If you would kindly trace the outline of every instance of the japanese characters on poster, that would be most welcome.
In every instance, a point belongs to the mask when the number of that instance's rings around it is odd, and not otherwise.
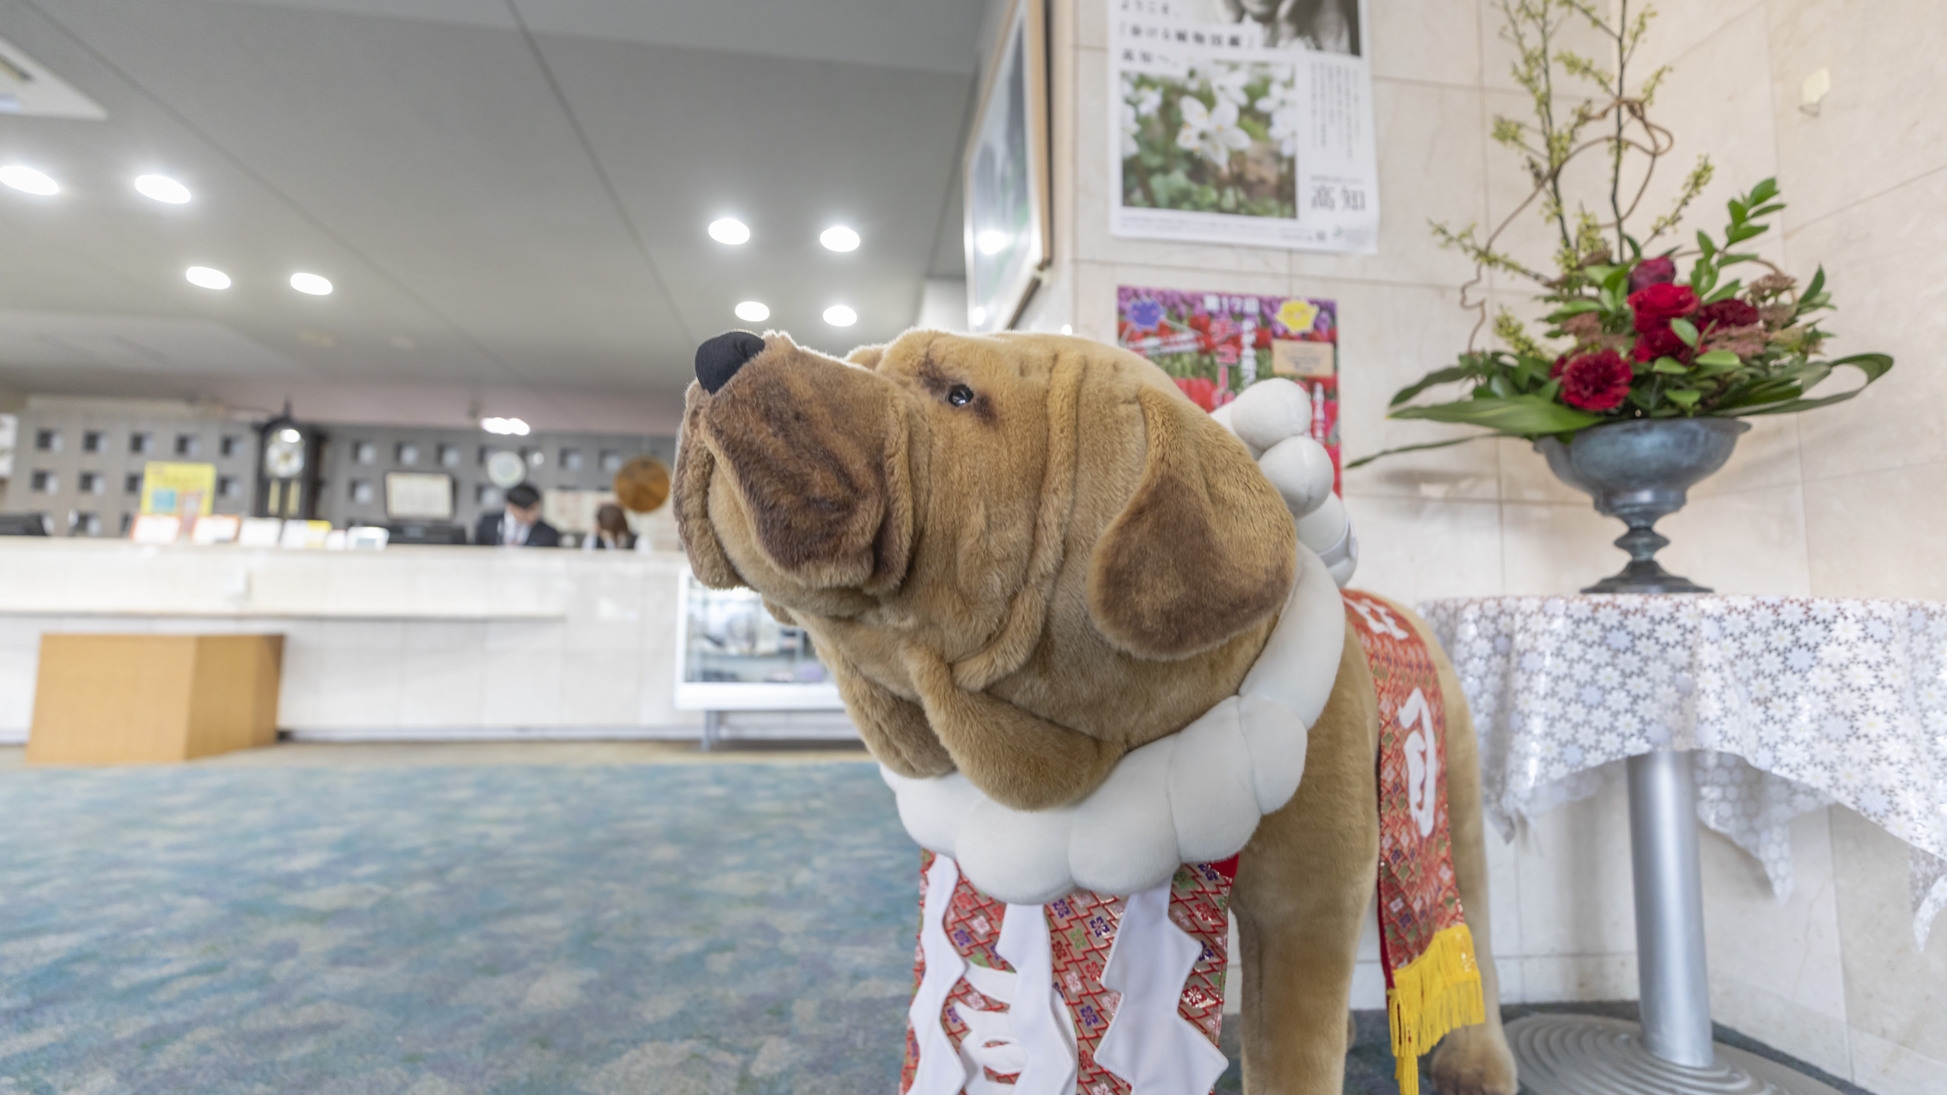
[[[1200,292],[1123,286],[1118,289],[1118,343],[1162,368],[1185,394],[1207,411],[1215,411],[1257,380],[1277,376],[1298,382],[1312,399],[1312,436],[1326,448],[1333,461],[1336,491],[1341,467],[1339,423],[1336,302],[1312,298]]]
[[[1357,253],[1375,252],[1379,213],[1369,67],[1362,0],[1109,0],[1111,101],[1118,113],[1113,126],[1111,233],[1122,237]]]

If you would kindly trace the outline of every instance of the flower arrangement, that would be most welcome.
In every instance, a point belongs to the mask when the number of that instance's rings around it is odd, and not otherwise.
[[[1495,436],[1568,438],[1583,429],[1627,419],[1796,413],[1850,399],[1893,367],[1890,356],[1869,352],[1824,361],[1821,314],[1833,309],[1821,267],[1805,285],[1745,247],[1771,227],[1764,221],[1784,209],[1776,182],[1767,178],[1728,202],[1729,219],[1720,236],[1697,230],[1692,247],[1674,241],[1674,228],[1714,174],[1708,157],[1700,157],[1669,208],[1640,237],[1629,230],[1659,160],[1671,150],[1674,140],[1646,114],[1668,67],[1657,69],[1632,88],[1626,71],[1654,13],[1646,5],[1632,19],[1628,0],[1619,0],[1613,25],[1585,0],[1500,0],[1504,32],[1520,54],[1512,73],[1534,102],[1535,122],[1495,117],[1492,137],[1521,155],[1535,186],[1527,199],[1484,239],[1434,223],[1437,238],[1476,261],[1476,277],[1463,288],[1463,304],[1486,316],[1485,303],[1472,296],[1489,268],[1532,281],[1548,309],[1539,339],[1505,309],[1492,322],[1501,348],[1469,348],[1454,365],[1434,371],[1394,395],[1388,416],[1475,425]],[[1530,206],[1536,206],[1559,240],[1551,276],[1495,248],[1499,235]],[[1608,163],[1608,193],[1600,213],[1578,204],[1572,213],[1563,192],[1563,169],[1584,154],[1601,154]],[[1585,21],[1613,45],[1613,70],[1557,44],[1569,19]],[[1807,394],[1842,365],[1863,375],[1860,386],[1825,396]],[[1563,75],[1601,89],[1563,117],[1559,103]],[[1412,402],[1432,387],[1456,382],[1472,386],[1464,399],[1428,404]],[[1387,450],[1348,465],[1356,466],[1385,455],[1472,441],[1465,437]]]

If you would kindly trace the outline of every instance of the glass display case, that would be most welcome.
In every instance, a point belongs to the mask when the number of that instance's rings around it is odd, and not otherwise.
[[[759,594],[747,589],[713,590],[700,584],[686,568],[679,578],[679,592],[675,706],[680,709],[714,711],[755,710],[834,710],[843,708],[834,681],[818,659],[809,635],[802,629],[781,624],[763,607]]]

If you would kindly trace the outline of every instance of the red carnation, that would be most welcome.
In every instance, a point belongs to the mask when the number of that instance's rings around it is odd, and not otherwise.
[[[1688,363],[1694,352],[1673,330],[1666,326],[1661,328],[1639,332],[1634,346],[1633,355],[1635,361],[1648,362],[1666,356]]]
[[[1175,383],[1190,400],[1206,412],[1214,411],[1216,407],[1216,386],[1212,380],[1202,377],[1175,378]]]
[[[1647,331],[1667,327],[1671,319],[1689,315],[1698,308],[1698,299],[1691,287],[1665,283],[1651,285],[1630,295],[1627,302],[1635,313],[1635,326],[1638,331]]]
[[[1569,360],[1567,355],[1560,355],[1555,361],[1551,367],[1549,376],[1552,379],[1560,377],[1566,366]]]
[[[1669,283],[1674,281],[1676,274],[1676,265],[1673,260],[1667,257],[1656,257],[1640,261],[1631,271],[1627,282],[1632,293],[1639,292],[1653,285]]]
[[[1695,321],[1700,329],[1742,327],[1758,324],[1761,317],[1757,308],[1749,303],[1734,299],[1728,299],[1704,305],[1698,310]]]
[[[1561,375],[1562,384],[1561,397],[1568,405],[1588,411],[1608,411],[1620,406],[1628,395],[1633,374],[1631,366],[1614,350],[1604,350],[1574,358],[1568,362]]]
[[[1267,326],[1257,327],[1254,337],[1254,349],[1263,350],[1272,348],[1273,337],[1271,329]]]

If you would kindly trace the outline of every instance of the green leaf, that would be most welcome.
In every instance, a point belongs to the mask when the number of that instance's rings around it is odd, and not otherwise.
[[[1702,366],[1735,366],[1741,363],[1739,356],[1732,351],[1724,350],[1711,350],[1696,356],[1695,363]]]
[[[1775,177],[1771,177],[1761,181],[1753,187],[1747,196],[1747,200],[1754,204],[1766,202],[1775,197],[1779,192]]]
[[[1683,374],[1689,370],[1677,359],[1667,356],[1656,358],[1652,365],[1652,370],[1657,373],[1668,374]]]
[[[1547,318],[1551,321],[1576,315],[1603,310],[1602,302],[1593,300],[1583,299],[1569,302],[1561,306],[1549,314]]]
[[[1713,303],[1730,298],[1742,289],[1742,283],[1740,279],[1734,279],[1710,291],[1708,295],[1702,298],[1703,303]]]
[[[1687,319],[1675,318],[1671,322],[1671,329],[1686,345],[1695,348],[1698,344],[1700,336],[1696,326]]]
[[[1665,393],[1666,397],[1672,402],[1687,409],[1692,408],[1697,404],[1701,397],[1701,393],[1693,389],[1676,389]]]
[[[1794,413],[1849,400],[1885,374],[1893,365],[1893,359],[1887,354],[1870,353],[1850,356],[1823,363],[1810,364],[1828,371],[1833,367],[1846,366],[1858,369],[1866,378],[1859,387],[1830,396],[1815,398],[1795,398],[1780,402],[1738,410],[1740,417],[1767,414]]]
[[[1816,270],[1813,277],[1806,287],[1801,299],[1819,296],[1824,285],[1825,275],[1821,264]]]
[[[1497,436],[1490,433],[1391,448],[1349,462],[1344,465],[1344,470],[1351,470],[1373,462],[1383,457],[1408,452],[1442,448],[1491,438]]]
[[[1479,399],[1422,407],[1408,407],[1394,410],[1389,417],[1404,419],[1422,419],[1479,426],[1504,434],[1528,437],[1574,431],[1604,421],[1603,417],[1574,409],[1530,394],[1496,399]]]
[[[1397,406],[1410,400],[1430,387],[1478,376],[1480,372],[1479,368],[1461,364],[1432,371],[1414,383],[1398,391],[1393,397],[1389,406]]]
[[[1716,246],[1705,232],[1700,229],[1697,233],[1698,244],[1703,260],[1707,262],[1711,260],[1717,250]]]

